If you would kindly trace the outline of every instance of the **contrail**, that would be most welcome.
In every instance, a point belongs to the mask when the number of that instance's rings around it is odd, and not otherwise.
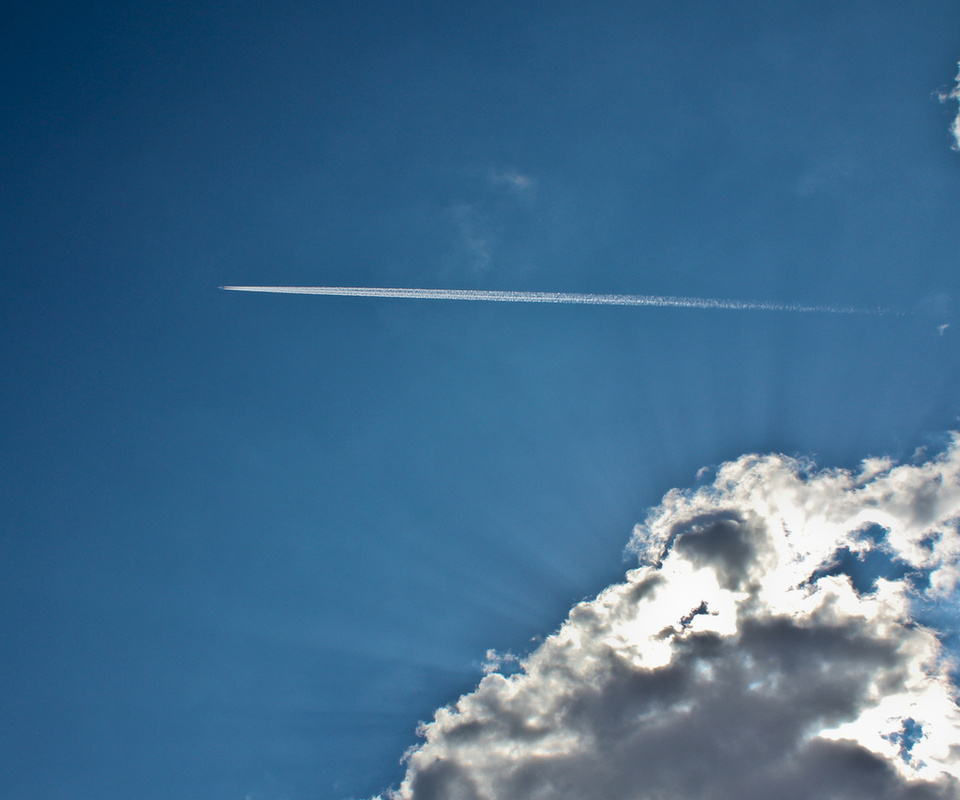
[[[305,286],[221,286],[222,290],[237,291],[338,296],[395,298],[429,300],[445,300],[623,306],[645,306],[683,308],[843,314],[900,314],[892,309],[826,305],[813,305],[675,296],[514,291],[451,289]]]

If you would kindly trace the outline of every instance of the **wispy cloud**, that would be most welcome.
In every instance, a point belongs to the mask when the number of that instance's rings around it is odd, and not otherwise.
[[[519,191],[525,191],[533,188],[536,182],[533,177],[518,172],[514,170],[495,170],[490,173],[490,178],[493,183],[499,185],[504,185],[512,189]]]
[[[779,456],[747,456],[719,468],[714,483],[695,491],[671,491],[634,532],[631,544],[642,564],[594,599],[576,605],[562,626],[521,663],[521,672],[508,676],[495,672],[420,729],[423,742],[406,753],[407,775],[390,800],[489,800],[613,798],[694,798],[758,800],[772,798],[960,798],[960,718],[949,658],[933,624],[922,615],[938,602],[952,609],[960,573],[960,438],[942,454],[925,462],[898,466],[885,459],[870,459],[859,471],[815,470],[811,464]]]
[[[503,263],[495,265],[497,255],[504,256],[504,236],[508,232],[520,206],[529,207],[533,197],[532,191],[536,183],[532,177],[511,169],[493,170],[484,172],[480,185],[471,186],[472,200],[455,203],[447,209],[456,229],[450,259],[455,267],[470,279],[485,278],[495,266],[503,267]]]
[[[941,103],[953,100],[960,102],[960,71],[958,71],[953,89],[941,91],[937,94]],[[954,118],[950,127],[950,131],[954,139],[953,149],[960,150],[960,108],[958,108],[957,116]]]
[[[458,242],[464,253],[472,276],[483,275],[489,270],[491,262],[490,243],[491,234],[482,217],[474,206],[469,204],[459,204],[450,209],[458,230]]]

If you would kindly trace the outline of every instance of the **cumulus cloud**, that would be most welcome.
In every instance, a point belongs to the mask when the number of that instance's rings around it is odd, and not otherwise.
[[[694,491],[671,491],[634,531],[630,546],[641,562],[619,583],[573,608],[564,624],[508,675],[491,670],[473,690],[420,727],[421,743],[406,753],[406,776],[389,800],[604,800],[704,800],[960,798],[960,714],[949,654],[924,609],[953,607],[960,571],[960,436],[940,456],[906,465],[870,458],[856,471],[814,469],[813,464],[780,456],[745,456],[720,468],[713,483]]]
[[[956,78],[956,84],[952,90],[939,92],[938,95],[940,102],[946,102],[952,100],[956,100],[960,103],[960,70]],[[953,149],[960,150],[960,109],[958,109],[958,113],[951,124],[950,131],[954,138]]]

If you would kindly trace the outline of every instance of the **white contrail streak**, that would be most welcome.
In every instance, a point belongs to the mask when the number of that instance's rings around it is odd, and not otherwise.
[[[444,300],[625,306],[644,306],[707,309],[848,314],[895,314],[899,312],[881,308],[863,308],[847,306],[815,305],[672,296],[514,291],[454,289],[351,287],[244,286],[221,286],[222,290],[237,291],[338,296],[396,298],[427,300]]]

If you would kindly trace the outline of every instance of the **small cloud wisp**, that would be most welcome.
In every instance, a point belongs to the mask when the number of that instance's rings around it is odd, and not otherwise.
[[[957,82],[952,90],[938,92],[938,97],[941,103],[953,100],[960,102],[960,72],[959,70],[955,80]],[[950,129],[954,142],[952,146],[954,150],[960,150],[960,108],[959,106],[957,115],[953,120]]]
[[[493,183],[506,186],[516,191],[525,191],[531,189],[536,183],[535,179],[514,170],[506,170],[502,171],[495,171],[490,174],[490,178]]]
[[[904,466],[879,458],[866,460],[858,471],[816,469],[811,463],[780,456],[746,456],[720,467],[712,484],[692,491],[672,490],[634,531],[630,545],[641,563],[620,582],[574,607],[565,622],[508,676],[494,669],[499,659],[488,654],[489,671],[475,688],[418,730],[423,741],[405,754],[406,776],[388,800],[635,800],[904,799],[960,798],[960,711],[945,627],[955,627],[960,561],[960,436],[941,455]]]

